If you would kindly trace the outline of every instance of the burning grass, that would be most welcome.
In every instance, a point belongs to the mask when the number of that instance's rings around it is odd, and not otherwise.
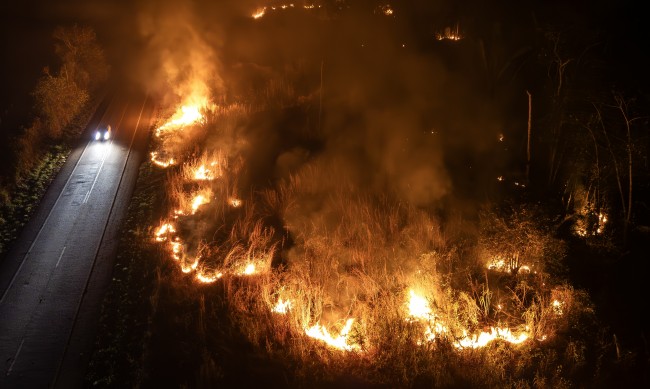
[[[291,365],[291,374],[301,385],[326,377],[352,375],[366,382],[409,387],[422,380],[444,386],[461,383],[481,387],[530,384],[542,376],[552,384],[563,385],[564,375],[538,369],[532,357],[524,357],[533,350],[552,349],[561,343],[558,337],[593,314],[586,297],[563,281],[564,248],[533,209],[485,209],[475,230],[470,232],[451,216],[409,204],[391,193],[379,194],[358,184],[350,171],[331,167],[344,164],[312,158],[289,175],[258,191],[243,187],[240,180],[246,165],[243,155],[248,146],[244,131],[255,109],[240,104],[217,107],[171,132],[162,124],[156,152],[173,154],[179,165],[160,166],[168,168],[168,214],[151,227],[152,240],[179,266],[179,289],[189,282],[198,290],[218,290],[232,324],[247,341],[265,351],[267,355]],[[296,90],[279,84],[268,88],[266,94],[289,96]],[[201,332],[216,318],[201,310]],[[509,366],[520,359],[515,372]]]

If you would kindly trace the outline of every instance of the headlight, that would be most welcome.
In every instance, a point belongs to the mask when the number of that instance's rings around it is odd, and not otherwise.
[[[101,139],[101,135],[100,131],[96,131],[95,136],[95,138],[94,136],[95,140],[97,140]]]

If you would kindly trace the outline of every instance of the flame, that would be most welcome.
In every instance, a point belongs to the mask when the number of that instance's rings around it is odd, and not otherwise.
[[[255,19],[258,19],[265,15],[266,9],[266,7],[263,7],[258,9],[253,13],[252,17]]]
[[[183,273],[188,273],[196,269],[199,263],[199,259],[201,259],[197,257],[191,264],[187,265],[182,265],[181,269]]]
[[[509,328],[490,327],[490,332],[483,331],[477,335],[471,336],[464,333],[464,337],[455,342],[454,346],[461,349],[466,348],[474,348],[474,349],[486,346],[489,342],[500,339],[513,344],[520,344],[527,340],[531,336],[526,332],[522,332],[515,336]]]
[[[358,344],[348,344],[348,336],[354,322],[354,318],[349,318],[337,337],[333,337],[329,332],[326,327],[319,324],[318,323],[309,328],[305,328],[306,335],[315,339],[322,341],[332,348],[348,351],[357,350],[360,348]]]
[[[285,10],[289,8],[293,8],[296,6],[292,3],[288,4],[284,4],[276,6],[264,7],[260,7],[255,10],[250,16],[255,19],[259,19],[266,15],[266,12],[269,10],[273,11],[280,10]],[[307,10],[314,9],[317,7],[321,9],[321,5],[316,6],[315,4],[307,4],[302,6],[302,8]]]
[[[204,121],[204,117],[201,111],[201,107],[198,105],[182,105],[176,112],[166,123],[156,129],[155,135],[159,137],[165,132],[184,127],[196,123],[201,123]]]
[[[209,275],[202,272],[197,272],[196,279],[203,283],[212,283],[221,278],[224,275],[220,272],[217,272]]]
[[[376,8],[375,7],[375,12],[381,13],[382,14],[386,16],[391,16],[394,14],[394,10],[392,8],[390,4],[383,4],[385,5],[381,5]]]
[[[170,166],[175,164],[175,162],[174,158],[170,158],[167,160],[162,160],[158,159],[158,152],[154,151],[152,152],[151,153],[151,161],[155,164],[161,167],[166,168]]]
[[[432,319],[433,315],[428,302],[425,298],[418,295],[412,290],[408,291],[410,296],[408,304],[408,313],[412,318],[428,320]]]
[[[155,238],[156,241],[160,242],[164,242],[167,238],[168,234],[176,232],[174,225],[170,223],[163,223],[156,231],[154,234]]]
[[[457,23],[455,27],[445,27],[445,29],[441,32],[435,34],[436,39],[440,41],[445,40],[458,41],[462,39],[463,38],[459,31],[459,27]]]
[[[559,316],[563,315],[563,309],[562,309],[564,304],[558,300],[553,300],[552,305],[553,311]]]
[[[203,194],[197,194],[192,201],[191,210],[192,210],[192,214],[195,214],[200,206],[205,204],[209,202],[209,198],[208,200]]]
[[[180,240],[180,238],[176,237],[174,241],[170,242],[172,257],[176,260],[180,260],[183,248],[183,246]]]
[[[251,263],[248,263],[241,273],[243,275],[251,275],[255,273],[256,271],[256,269],[255,264]]]
[[[240,199],[234,198],[230,198],[228,202],[232,207],[236,208],[242,205],[242,201]]]
[[[204,166],[206,165],[200,165],[194,172],[193,179],[199,181],[209,181],[214,179],[214,173],[209,169]],[[215,166],[217,162],[213,162],[209,165],[211,166]]]
[[[282,314],[286,314],[292,308],[292,304],[290,300],[285,300],[281,298],[280,298],[275,306],[272,310],[274,312]]]

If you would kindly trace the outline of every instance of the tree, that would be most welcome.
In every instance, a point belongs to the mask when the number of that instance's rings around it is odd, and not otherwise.
[[[58,139],[61,135],[63,130],[80,111],[89,98],[88,93],[84,90],[78,87],[76,83],[72,82],[64,75],[53,76],[47,72],[39,81],[33,94],[35,101],[35,107],[39,116],[43,119],[48,136],[53,139]]]
[[[98,44],[95,32],[90,27],[74,25],[70,27],[57,27],[53,34],[55,41],[55,51],[62,61],[61,74],[76,84],[78,88],[91,92],[103,83],[107,78],[109,71],[109,67],[106,62],[103,49]]]

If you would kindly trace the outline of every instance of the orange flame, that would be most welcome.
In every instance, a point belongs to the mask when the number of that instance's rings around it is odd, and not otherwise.
[[[336,349],[348,351],[357,350],[360,348],[358,344],[348,344],[348,336],[353,324],[354,320],[351,318],[346,321],[346,323],[340,332],[338,336],[334,337],[330,334],[326,327],[319,324],[316,324],[309,328],[305,328],[305,332],[308,336],[319,340]]]

